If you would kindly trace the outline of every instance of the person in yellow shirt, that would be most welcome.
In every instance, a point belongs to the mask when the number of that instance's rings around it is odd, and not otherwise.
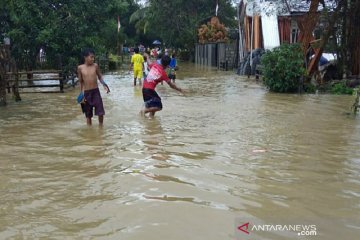
[[[144,59],[142,55],[140,54],[139,53],[139,49],[137,46],[134,50],[135,53],[132,55],[131,59],[130,70],[129,68],[130,72],[132,67],[133,67],[134,77],[134,86],[136,86],[137,78],[139,81],[139,85],[143,84],[142,83],[141,81],[143,73],[144,65]]]

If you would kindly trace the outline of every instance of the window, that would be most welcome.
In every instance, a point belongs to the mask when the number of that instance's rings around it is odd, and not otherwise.
[[[291,32],[290,43],[297,43],[298,41],[299,29],[297,28],[292,28]]]

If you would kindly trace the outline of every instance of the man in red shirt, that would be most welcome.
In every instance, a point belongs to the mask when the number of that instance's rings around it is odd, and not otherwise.
[[[165,70],[169,65],[171,60],[169,56],[165,55],[161,59],[161,64],[157,64],[156,62],[152,63],[150,62],[149,58],[151,57],[147,56],[148,65],[150,69],[150,71],[147,76],[144,80],[142,92],[145,105],[145,109],[141,111],[141,114],[145,115],[146,113],[150,113],[150,117],[154,116],[156,112],[162,110],[162,104],[161,99],[155,90],[157,84],[164,81],[172,88],[182,93],[183,93],[183,90],[175,85],[166,74]]]

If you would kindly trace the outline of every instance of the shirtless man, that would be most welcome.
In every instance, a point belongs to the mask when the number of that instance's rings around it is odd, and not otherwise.
[[[109,93],[110,89],[104,81],[98,65],[94,63],[95,55],[94,51],[90,49],[86,49],[84,52],[84,57],[85,63],[78,66],[77,70],[77,74],[79,79],[80,85],[80,90],[84,95],[84,100],[81,104],[82,110],[86,117],[87,121],[87,125],[92,125],[93,110],[95,107],[95,113],[98,117],[99,122],[99,126],[102,126],[105,113],[101,96],[98,86],[97,80],[99,79],[100,83],[103,85],[106,92]]]

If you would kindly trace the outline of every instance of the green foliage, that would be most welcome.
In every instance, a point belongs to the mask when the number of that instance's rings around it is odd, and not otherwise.
[[[311,83],[306,83],[304,86],[304,92],[309,93],[315,93],[316,91],[316,86]]]
[[[4,0],[6,4],[0,4],[0,21],[5,27],[0,29],[0,36],[2,35],[10,37],[12,45],[12,55],[16,60],[19,68],[35,68],[36,58],[41,48],[45,49],[47,62],[51,66],[57,68],[61,67],[72,68],[79,63],[81,51],[85,48],[90,47],[94,49],[97,55],[103,54],[107,52],[116,51],[118,39],[126,39],[124,31],[131,29],[123,26],[119,35],[117,32],[117,15],[122,20],[130,17],[129,9],[135,10],[139,6],[132,0],[104,0],[100,1],[92,0],[74,0],[70,1],[56,0],[51,1],[43,0],[19,0],[15,1],[9,0]]]
[[[206,0],[175,0],[171,1],[159,0],[148,0],[146,7],[141,9],[137,0],[50,0],[1,0],[0,5],[0,40],[4,37],[10,37],[12,46],[12,55],[15,59],[20,69],[35,68],[36,59],[40,49],[44,49],[46,54],[47,66],[57,68],[64,67],[71,69],[79,63],[81,51],[85,48],[90,47],[94,49],[97,55],[103,55],[107,53],[116,53],[119,44],[137,44],[141,42],[150,44],[155,39],[160,39],[166,46],[187,49],[191,51],[197,39],[197,28],[215,15],[216,2],[210,2]],[[236,10],[232,5],[230,0],[219,0],[218,18],[228,27],[236,26]],[[121,28],[120,33],[117,32],[117,16],[120,16]]]
[[[346,86],[347,85],[343,82],[342,82],[334,84],[331,88],[330,91],[333,94],[341,95],[342,94],[353,94],[353,89]]]
[[[354,88],[353,90],[353,94],[355,98],[354,97],[354,102],[352,106],[351,105],[351,109],[353,113],[354,114],[356,115],[358,111],[359,107],[359,101],[360,93],[359,88]]]
[[[178,52],[178,58],[183,61],[189,61],[190,59],[190,52],[187,50],[182,50]]]
[[[298,89],[299,83],[300,78],[305,74],[305,69],[303,65],[303,55],[299,44],[284,44],[279,47],[267,52],[262,56],[261,63],[263,67],[263,75],[264,83],[271,91],[284,93],[287,92],[294,92]]]
[[[198,0],[148,0],[149,5],[144,12],[138,12],[132,16],[132,20],[140,24],[135,25],[139,28],[139,32],[145,32],[149,35],[161,40],[167,46],[171,47],[192,49],[197,41],[197,30],[201,24],[205,23],[210,20],[211,17],[215,16],[216,1]],[[218,16],[221,22],[228,27],[236,26],[235,15],[236,17],[236,10],[232,5],[230,0],[219,0],[219,7]]]

